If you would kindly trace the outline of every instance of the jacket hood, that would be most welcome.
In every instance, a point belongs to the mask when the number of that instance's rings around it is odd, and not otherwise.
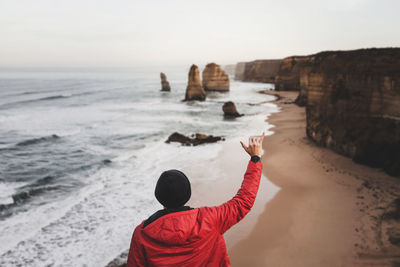
[[[172,245],[180,245],[186,243],[190,237],[192,240],[197,234],[193,232],[197,221],[198,209],[192,209],[192,210],[176,212],[165,215],[148,225],[142,229],[142,233],[146,236],[152,239],[165,244]]]

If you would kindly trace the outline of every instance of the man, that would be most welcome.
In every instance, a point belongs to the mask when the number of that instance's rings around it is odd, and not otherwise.
[[[250,210],[254,203],[258,189],[263,166],[260,161],[264,132],[261,137],[250,137],[248,148],[244,143],[240,142],[243,148],[251,157],[240,189],[232,199],[222,205],[213,207],[203,207],[194,209],[184,205],[190,199],[191,189],[189,180],[183,173],[177,170],[170,170],[162,173],[156,185],[155,194],[158,201],[164,206],[163,210],[158,211],[136,227],[132,237],[128,258],[127,267],[140,266],[230,266],[229,260],[223,235],[229,228],[240,221]]]

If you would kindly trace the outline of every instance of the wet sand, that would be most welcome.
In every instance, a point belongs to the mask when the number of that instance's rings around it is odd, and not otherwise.
[[[395,244],[396,229],[400,224],[388,215],[392,209],[397,214],[393,202],[400,194],[399,180],[389,176],[379,170],[356,164],[349,159],[324,148],[318,147],[305,136],[305,109],[292,104],[297,94],[290,92],[273,92],[281,97],[277,102],[283,111],[273,114],[267,121],[277,127],[271,129],[276,133],[264,139],[263,172],[269,181],[280,187],[279,192],[270,201],[258,201],[258,206],[264,206],[261,213],[249,220],[248,227],[252,227],[247,235],[239,241],[235,241],[233,246],[229,245],[234,239],[227,239],[232,266],[392,266],[399,261],[400,249]],[[263,198],[262,191],[258,197]],[[392,233],[392,239],[387,235]]]

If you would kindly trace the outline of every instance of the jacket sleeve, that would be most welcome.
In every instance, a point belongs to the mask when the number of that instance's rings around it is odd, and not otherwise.
[[[127,267],[143,267],[147,266],[146,261],[144,254],[143,248],[141,246],[138,241],[138,237],[139,233],[138,233],[140,225],[135,229],[135,230],[132,236],[129,252],[128,254]]]
[[[253,205],[258,191],[262,170],[262,162],[257,162],[249,161],[245,175],[242,183],[240,188],[235,196],[230,200],[219,206],[207,208],[210,213],[214,218],[219,232],[222,234],[235,224],[245,217],[245,216],[251,209]]]

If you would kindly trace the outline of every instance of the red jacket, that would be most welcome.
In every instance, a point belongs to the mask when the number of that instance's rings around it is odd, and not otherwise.
[[[163,216],[143,228],[144,222],[137,226],[132,237],[128,258],[127,267],[141,266],[230,266],[230,264],[223,235],[227,230],[242,219],[251,209],[255,200],[259,185],[262,169],[262,162],[255,163],[250,160],[241,187],[235,196],[227,202],[219,206],[211,207],[205,207],[172,213]]]

